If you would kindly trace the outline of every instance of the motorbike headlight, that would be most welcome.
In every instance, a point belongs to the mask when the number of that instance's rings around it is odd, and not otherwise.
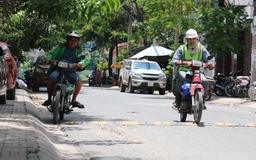
[[[193,60],[192,63],[193,66],[200,67],[202,66],[202,62],[197,60]]]
[[[64,62],[62,61],[58,63],[58,67],[63,68],[68,68],[68,62]]]
[[[35,71],[39,73],[44,73],[44,70],[39,68],[36,68]]]

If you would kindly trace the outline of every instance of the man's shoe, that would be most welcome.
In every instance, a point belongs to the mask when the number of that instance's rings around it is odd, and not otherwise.
[[[180,107],[180,103],[176,103],[178,102],[176,100],[174,103],[173,101],[173,105],[175,108],[179,108]]]
[[[203,109],[206,110],[207,108],[204,103],[203,105]]]
[[[46,106],[47,106],[51,105],[51,101],[47,100],[41,105]]]

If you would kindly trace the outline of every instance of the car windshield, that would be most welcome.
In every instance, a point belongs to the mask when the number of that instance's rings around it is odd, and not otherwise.
[[[155,70],[160,70],[160,69],[156,63],[142,62],[134,62],[134,67],[132,68],[136,69],[140,69]]]

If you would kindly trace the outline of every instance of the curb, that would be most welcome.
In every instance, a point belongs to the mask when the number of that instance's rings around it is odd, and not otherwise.
[[[45,123],[41,122],[44,116],[49,116],[50,112],[42,107],[35,106],[30,98],[30,96],[27,91],[18,89],[15,91],[23,97],[19,98],[21,97],[17,97],[23,101],[24,101],[24,108],[25,106],[27,112],[26,114],[26,118],[30,127],[29,131],[35,138],[37,146],[33,146],[34,150],[36,152],[38,159],[57,160],[64,160],[62,159],[69,160],[83,160],[88,159],[84,153],[76,146],[74,142],[67,137],[58,125],[53,125],[50,123]]]

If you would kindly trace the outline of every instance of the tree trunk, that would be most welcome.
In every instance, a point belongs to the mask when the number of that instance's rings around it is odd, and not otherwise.
[[[111,46],[109,50],[109,61],[108,65],[109,71],[109,76],[112,76],[112,70],[111,66],[113,62],[112,60],[113,58],[113,54],[114,46]]]

